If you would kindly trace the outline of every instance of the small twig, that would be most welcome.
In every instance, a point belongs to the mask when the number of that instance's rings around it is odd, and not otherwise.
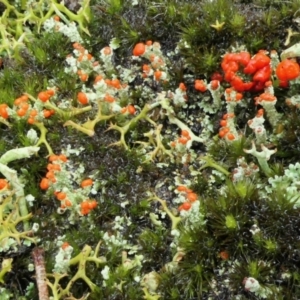
[[[46,274],[44,256],[44,250],[41,248],[37,248],[37,247],[33,249],[32,254],[32,255],[34,262],[36,274],[36,280],[39,293],[39,300],[49,300],[49,295],[48,288],[46,280]]]

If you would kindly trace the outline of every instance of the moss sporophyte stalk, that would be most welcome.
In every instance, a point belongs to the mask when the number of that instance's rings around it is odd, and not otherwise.
[[[188,299],[300,299],[298,286],[300,275],[298,254],[300,198],[299,130],[300,84],[298,17],[298,1],[283,2],[257,1],[253,2],[216,0],[198,2],[182,1],[180,11],[173,1],[111,1],[85,0],[81,2],[32,0],[12,1],[0,0],[1,21],[0,30],[0,131],[0,294],[3,299],[59,300],[64,299]]]

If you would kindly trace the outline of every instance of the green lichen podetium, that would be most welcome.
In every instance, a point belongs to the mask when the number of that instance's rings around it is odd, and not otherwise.
[[[63,4],[56,0],[47,1],[43,0],[40,0],[34,3],[29,3],[32,1],[23,1],[18,6],[18,3],[12,4],[11,1],[1,0],[0,2],[6,7],[1,17],[0,30],[1,41],[0,48],[0,55],[6,54],[11,57],[12,56],[18,55],[19,49],[23,47],[25,43],[30,41],[34,33],[30,31],[30,30],[26,24],[35,24],[37,28],[37,32],[39,32],[43,23],[53,15],[57,15],[62,19],[68,23],[74,21],[79,25],[80,30],[88,34],[89,34],[88,30],[86,26],[91,17],[90,6],[89,7],[90,0],[83,0],[82,5],[79,11],[75,13],[70,10]]]
[[[23,231],[19,231],[18,227],[19,223],[28,221],[32,215],[31,213],[24,216],[21,216],[18,204],[18,202],[13,202],[13,192],[9,192],[5,197],[0,205],[0,220],[1,224],[0,233],[0,251],[7,251],[9,248],[8,243],[9,245],[9,239],[13,239],[21,246],[21,240],[27,240],[35,244],[36,239],[29,236],[33,234],[32,230]]]
[[[49,278],[54,278],[54,283],[49,280],[46,282],[52,291],[53,297],[54,300],[65,299],[65,297],[71,294],[71,289],[74,283],[79,279],[84,281],[89,287],[92,292],[99,288],[94,284],[86,274],[86,265],[89,261],[95,263],[98,267],[106,262],[105,257],[98,257],[98,253],[100,249],[100,241],[93,252],[92,248],[88,245],[85,245],[80,253],[69,261],[69,266],[77,265],[78,269],[75,275],[69,281],[65,288],[62,288],[59,283],[61,279],[67,276],[67,274],[63,274],[55,273],[46,275]]]
[[[15,201],[17,204],[21,215],[24,219],[24,228],[29,231],[29,225],[27,221],[28,219],[28,213],[27,204],[25,198],[24,186],[19,177],[16,170],[12,169],[7,166],[10,162],[30,157],[35,154],[39,151],[39,147],[22,147],[24,148],[13,149],[8,151],[0,157],[0,171],[5,177],[11,183],[14,190],[16,200]]]

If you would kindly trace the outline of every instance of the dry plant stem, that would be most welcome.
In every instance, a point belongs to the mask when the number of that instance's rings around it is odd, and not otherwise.
[[[38,288],[39,294],[39,300],[49,300],[49,295],[47,283],[44,256],[44,250],[41,248],[34,248],[32,252],[32,255],[34,262],[36,274],[36,280]]]

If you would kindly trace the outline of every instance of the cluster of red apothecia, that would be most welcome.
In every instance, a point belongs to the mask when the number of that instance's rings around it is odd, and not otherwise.
[[[259,91],[264,89],[266,81],[270,80],[272,71],[270,64],[271,59],[267,56],[266,51],[262,51],[258,52],[255,56],[251,58],[250,53],[245,51],[237,53],[228,53],[224,55],[223,60],[221,64],[222,69],[224,72],[224,80],[230,83],[230,84],[235,90],[239,92],[250,91]]]
[[[279,87],[288,87],[290,80],[294,80],[300,76],[300,68],[298,63],[293,59],[285,59],[279,63],[279,60],[276,51],[272,51],[270,57],[268,55],[268,51],[262,50],[252,57],[249,52],[245,51],[234,53],[226,53],[223,58],[221,65],[224,74],[222,75],[216,72],[212,75],[211,82],[207,83],[203,80],[195,80],[195,89],[201,92],[205,92],[209,89],[212,94],[220,87],[220,82],[225,81],[229,83],[230,87],[225,89],[225,93],[224,93],[226,102],[239,102],[243,97],[243,92],[260,92],[264,91],[262,94],[254,98],[256,106],[262,101],[269,102],[277,101],[272,91],[271,87],[273,86],[272,75],[279,80]],[[231,111],[224,115],[220,123],[221,127],[219,134],[220,137],[231,141],[236,139],[237,132],[230,132],[230,126],[228,126],[228,122],[234,118],[234,113]]]
[[[233,53],[226,53],[223,58],[221,65],[224,74],[224,78],[221,74],[215,73],[212,77],[213,80],[218,80],[222,81],[223,78],[227,82],[238,92],[246,92],[244,91],[257,92],[262,91],[265,87],[267,82],[270,81],[272,73],[271,60],[266,50],[261,50],[251,58],[250,52],[244,51]],[[278,79],[280,87],[288,87],[288,81],[295,79],[300,75],[300,69],[298,63],[292,59],[285,59],[277,65],[275,72]],[[275,51],[270,54],[276,54]]]

